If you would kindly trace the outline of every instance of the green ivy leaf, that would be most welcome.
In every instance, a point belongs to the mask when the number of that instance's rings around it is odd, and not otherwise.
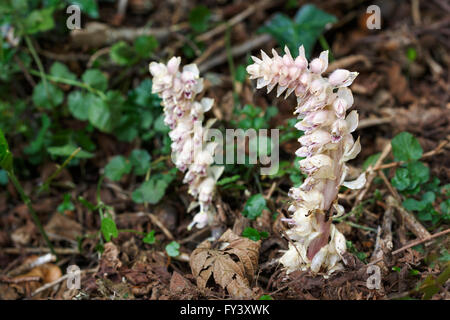
[[[63,91],[51,83],[47,82],[47,91],[43,82],[40,82],[34,87],[32,96],[32,100],[34,104],[38,107],[46,108],[47,109],[51,109],[58,106],[62,103],[64,99],[64,95]]]
[[[193,30],[198,33],[206,31],[208,28],[208,21],[211,15],[210,11],[207,7],[203,5],[199,5],[192,9],[189,15],[189,22]]]
[[[89,116],[89,110],[90,106],[97,103],[98,104],[102,102],[94,100],[101,99],[94,94],[88,92],[84,92],[77,90],[71,92],[68,96],[68,106],[69,110],[74,117],[79,120],[84,121],[88,120]]]
[[[112,131],[113,127],[113,114],[109,106],[106,101],[96,96],[89,96],[89,98],[86,102],[90,103],[88,109],[88,114],[87,112],[89,122],[96,128],[104,132],[108,133]],[[79,115],[83,112],[81,109]]]
[[[391,182],[394,187],[400,191],[406,190],[410,185],[411,181],[410,179],[408,170],[405,168],[399,168],[395,171],[395,175],[392,179]]]
[[[132,164],[124,157],[120,155],[112,158],[106,166],[104,171],[106,177],[113,181],[119,181],[122,177],[123,175],[128,174],[130,173],[132,168]]]
[[[99,70],[97,69],[88,69],[83,73],[82,77],[82,81],[94,88],[100,90],[100,91],[104,91],[107,89],[108,85],[108,81],[104,74]]]
[[[150,166],[151,156],[146,150],[136,149],[132,151],[129,159],[134,168],[133,171],[135,175],[145,175],[148,170]]]
[[[404,161],[417,160],[421,158],[423,151],[417,139],[411,134],[407,132],[401,132],[393,138],[391,142],[393,155],[396,161]]]
[[[134,42],[134,48],[138,55],[142,58],[149,58],[150,56],[158,46],[158,42],[154,36],[151,36],[144,35],[137,37]]]
[[[35,10],[30,13],[23,21],[24,31],[27,34],[33,34],[46,31],[53,29],[55,25],[53,17],[54,7],[50,7],[39,10]]]
[[[263,295],[258,299],[261,300],[274,300],[273,297],[272,297],[269,295]]]
[[[76,80],[76,78],[77,78],[75,74],[71,72],[67,66],[59,62],[54,62],[56,63],[53,63],[50,69],[50,75],[56,77],[72,80]]]
[[[242,213],[243,216],[248,218],[249,219],[253,220],[260,216],[261,215],[263,210],[267,209],[266,202],[262,194],[255,194],[248,199],[244,206]]]
[[[309,58],[312,52],[313,47],[319,37],[328,25],[337,21],[336,17],[325,12],[319,9],[315,6],[311,4],[307,4],[301,7],[293,20],[282,14],[278,13],[263,27],[257,31],[271,34],[283,48],[286,44],[294,58],[298,56],[298,49],[302,44],[305,49],[305,55]]]
[[[150,180],[146,181],[137,189],[132,193],[132,200],[137,203],[142,203],[146,202],[151,204],[155,204],[159,202],[165,194],[167,188],[172,180],[173,180],[174,176],[170,174],[166,175],[159,174],[157,175],[153,175]]]
[[[430,176],[430,169],[421,162],[415,161],[413,162],[408,163],[407,168],[410,177],[413,185],[409,187],[411,188],[415,188],[415,186],[426,183],[429,180]]]
[[[180,245],[176,241],[172,241],[172,242],[167,245],[166,245],[165,249],[167,253],[170,257],[175,257],[179,256],[180,252],[179,253]]]
[[[75,210],[75,207],[71,200],[71,195],[67,193],[68,194],[64,194],[63,202],[57,207],[57,211],[61,213],[63,213],[66,211],[71,211]]]
[[[155,237],[155,231],[153,230],[148,233],[147,234],[143,239],[143,242],[147,244],[154,244],[156,240]]]
[[[116,225],[114,221],[110,218],[103,218],[101,222],[101,230],[104,237],[107,242],[111,241],[111,237],[118,237],[118,233],[119,233]]]

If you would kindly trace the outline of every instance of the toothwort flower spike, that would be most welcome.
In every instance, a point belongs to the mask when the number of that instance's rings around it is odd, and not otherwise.
[[[272,58],[262,51],[262,60],[253,56],[254,64],[246,67],[251,79],[257,79],[257,89],[267,87],[268,93],[277,86],[277,97],[286,91],[285,98],[293,93],[297,98],[297,105],[294,112],[299,120],[295,127],[305,133],[299,140],[301,147],[297,150],[296,155],[304,158],[300,163],[300,169],[308,176],[300,187],[292,187],[289,193],[292,203],[289,209],[293,216],[288,221],[292,228],[286,232],[291,239],[289,248],[280,259],[288,273],[299,269],[310,270],[314,273],[324,270],[330,273],[343,268],[340,262],[346,249],[346,242],[344,237],[331,222],[332,215],[342,215],[344,210],[337,202],[338,189],[342,185],[354,189],[361,188],[365,183],[365,174],[361,175],[356,181],[345,182],[347,170],[345,162],[356,157],[361,148],[359,140],[354,141],[351,133],[356,130],[358,123],[357,111],[352,111],[346,117],[346,113],[353,103],[353,96],[349,87],[358,73],[340,69],[336,70],[327,78],[322,76],[328,67],[328,51],[322,52],[318,58],[312,60],[308,67],[303,46],[300,46],[298,58],[294,59],[286,46],[285,53],[282,57],[274,49]]]
[[[180,71],[181,57],[173,57],[166,64],[154,62],[150,63],[149,70],[153,77],[152,92],[158,94],[162,99],[162,104],[164,108],[165,123],[170,129],[169,135],[171,139],[172,159],[179,170],[186,173],[183,182],[189,184],[189,193],[199,200],[191,204],[190,209],[200,205],[200,212],[196,214],[188,229],[191,229],[194,225],[198,228],[202,228],[214,221],[215,210],[212,204],[216,183],[223,170],[223,166],[213,166],[215,144],[211,142],[204,145],[203,140],[203,135],[207,129],[202,126],[204,115],[213,106],[213,99],[204,98],[199,101],[195,100],[197,94],[203,90],[203,79],[199,77],[198,67],[194,64],[187,65]]]

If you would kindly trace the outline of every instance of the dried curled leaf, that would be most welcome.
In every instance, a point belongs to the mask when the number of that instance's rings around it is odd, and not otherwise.
[[[260,241],[256,242],[236,235],[231,230],[227,230],[220,238],[213,248],[211,242],[207,241],[202,242],[193,252],[190,258],[190,263],[193,274],[197,281],[197,286],[201,289],[205,289],[212,275],[215,282],[228,291],[230,295],[236,298],[251,298],[253,295],[250,285],[258,265],[258,261],[260,245]]]

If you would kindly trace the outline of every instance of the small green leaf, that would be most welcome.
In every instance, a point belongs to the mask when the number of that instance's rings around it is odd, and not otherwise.
[[[112,61],[119,65],[124,66],[128,66],[132,65],[137,62],[138,59],[135,49],[129,45],[124,41],[119,41],[112,46],[110,50],[110,57]]]
[[[53,29],[55,25],[53,17],[54,7],[45,8],[40,10],[34,10],[23,20],[23,24],[24,30],[26,34],[33,34],[46,31]]]
[[[227,177],[220,180],[215,184],[221,186],[237,181],[238,180],[239,180],[241,176],[239,175],[235,175],[231,177]]]
[[[417,50],[415,48],[411,47],[410,46],[407,50],[406,55],[408,59],[408,60],[412,62],[416,60],[417,56]]]
[[[84,92],[77,90],[71,92],[68,96],[68,106],[69,110],[74,117],[79,120],[84,121],[88,120],[89,116],[89,110],[92,105],[98,105],[102,103],[100,98],[94,94],[88,92]]]
[[[393,138],[391,142],[393,155],[396,161],[404,161],[417,160],[421,158],[423,151],[417,139],[411,134],[407,132],[401,132]]]
[[[71,200],[71,195],[69,194],[64,194],[63,202],[57,207],[57,211],[61,213],[63,213],[66,211],[71,211],[75,210],[75,207]]]
[[[59,62],[54,62],[50,69],[50,75],[54,76],[55,77],[67,79],[72,80],[76,80],[76,75],[70,71],[68,67],[65,65]]]
[[[417,185],[425,183],[429,180],[430,175],[430,171],[428,167],[423,164],[422,162],[414,161],[409,163],[408,162],[407,168],[410,177],[413,184],[414,185],[410,187],[414,187]]]
[[[134,48],[135,50],[141,58],[149,58],[150,56],[158,46],[158,42],[154,36],[151,36],[144,35],[137,37],[134,42]]]
[[[110,108],[106,101],[96,96],[89,96],[89,99],[85,102],[89,103],[88,114],[87,112],[89,123],[90,121],[91,125],[100,130],[108,133],[112,131],[113,127],[113,113]],[[81,109],[79,115],[83,112]]]
[[[242,236],[250,239],[254,241],[257,241],[261,239],[262,238],[266,238],[268,237],[268,233],[263,231],[261,232],[253,228],[249,227],[245,228],[242,234]]]
[[[114,221],[110,218],[103,218],[101,222],[101,230],[104,237],[107,242],[111,241],[111,237],[118,237],[118,233],[119,233],[116,225]]]
[[[40,82],[34,87],[32,97],[33,103],[38,107],[46,108],[47,109],[51,109],[58,106],[62,103],[64,99],[64,95],[63,91],[51,83],[47,83],[47,91],[43,82]]]
[[[132,168],[132,164],[122,156],[120,155],[112,158],[106,166],[104,172],[105,170],[105,176],[111,180],[114,181],[119,181],[122,177],[124,174],[128,174],[130,173]]]
[[[203,5],[199,5],[192,9],[189,15],[189,22],[192,28],[195,32],[203,32],[207,30],[208,28],[208,21],[211,15],[210,11],[207,7]]]
[[[84,72],[82,76],[82,81],[94,88],[100,90],[100,91],[104,91],[107,89],[108,85],[108,81],[104,74],[101,71],[97,69],[89,69]]]
[[[156,240],[155,239],[155,231],[154,230],[150,231],[143,239],[143,242],[147,244],[154,244]]]
[[[172,242],[167,245],[166,245],[165,249],[167,253],[170,257],[176,257],[180,254],[179,250],[180,248],[180,243],[179,245],[176,241],[172,241]]]
[[[261,300],[274,300],[273,297],[272,297],[269,295],[263,295],[258,299]]]
[[[301,45],[304,45],[306,57],[310,56],[314,45],[319,37],[324,31],[326,26],[337,21],[336,17],[325,12],[319,9],[315,6],[311,4],[306,4],[299,9],[293,21],[286,16],[279,13],[277,14],[261,28],[257,31],[268,33],[272,35],[277,40],[281,47],[287,45],[294,58],[298,56],[298,50]]]
[[[131,152],[130,159],[129,157],[130,161],[133,166],[133,170],[134,174],[139,175],[145,175],[148,170],[150,166],[151,156],[146,150],[136,149]]]
[[[406,190],[410,185],[411,181],[410,179],[408,170],[405,168],[399,168],[395,171],[395,175],[391,181],[392,185],[397,189],[400,191]]]
[[[256,194],[252,196],[247,200],[247,201],[241,214],[249,219],[253,220],[260,216],[261,215],[263,210],[268,208],[266,206],[266,201],[263,196],[262,194]]]
[[[96,19],[99,18],[98,8],[97,1],[95,0],[70,0],[70,3],[79,6],[82,12],[86,13],[89,17]]]
[[[154,175],[149,180],[144,182],[141,186],[132,193],[132,200],[137,203],[142,203],[147,202],[151,204],[155,204],[159,202],[165,194],[166,190],[169,185],[171,181],[166,178],[162,175]]]

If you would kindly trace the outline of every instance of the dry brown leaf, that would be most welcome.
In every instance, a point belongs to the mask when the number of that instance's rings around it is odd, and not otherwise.
[[[257,269],[260,245],[260,241],[256,242],[249,239],[238,236],[228,229],[220,238],[213,248],[210,241],[203,241],[193,252],[190,259],[190,263],[193,274],[197,281],[197,286],[201,289],[205,289],[212,275],[215,282],[228,291],[229,294],[236,298],[252,298],[253,294],[250,288],[250,284]]]

